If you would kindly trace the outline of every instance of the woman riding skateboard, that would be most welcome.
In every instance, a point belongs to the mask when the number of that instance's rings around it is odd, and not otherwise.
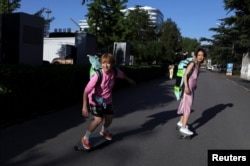
[[[206,57],[206,53],[204,49],[200,48],[195,53],[195,61],[189,63],[189,65],[188,65],[184,75],[184,93],[182,97],[181,101],[179,105],[177,113],[181,115],[180,118],[179,122],[177,124],[179,130],[182,134],[190,136],[193,135],[193,132],[189,130],[187,124],[191,111],[192,104],[194,99],[194,93],[197,85],[197,81],[199,73],[200,64],[203,63]],[[189,73],[192,71],[193,69],[193,71],[190,77],[188,78]]]
[[[98,80],[98,76],[96,72],[86,86],[83,95],[83,103],[82,112],[83,116],[88,117],[89,115],[89,110],[94,117],[89,126],[85,134],[82,138],[82,143],[84,148],[88,149],[92,148],[89,140],[91,133],[93,133],[98,126],[103,123],[102,127],[99,133],[103,136],[108,140],[112,140],[112,134],[108,131],[108,127],[111,125],[113,117],[114,111],[112,105],[112,91],[115,82],[115,78],[119,78],[127,80],[131,85],[135,85],[135,81],[128,77],[119,69],[114,67],[115,61],[113,55],[109,53],[106,53],[101,56],[101,60],[102,70],[101,68],[102,79],[99,85],[96,85]]]

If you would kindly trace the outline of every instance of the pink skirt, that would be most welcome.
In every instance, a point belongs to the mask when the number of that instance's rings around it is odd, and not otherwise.
[[[186,116],[190,115],[191,111],[192,104],[193,100],[193,93],[192,93],[189,95],[188,95],[184,93],[178,108],[177,114],[179,114],[188,115]]]
[[[194,97],[194,92],[196,88],[198,72],[198,68],[195,68],[195,69],[189,79],[188,82],[191,92],[191,94],[189,95],[185,93],[184,93],[178,108],[177,113],[177,114],[190,115],[191,111],[191,109]]]

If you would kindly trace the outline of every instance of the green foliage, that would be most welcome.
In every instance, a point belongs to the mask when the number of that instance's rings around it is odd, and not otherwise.
[[[86,1],[87,0],[82,0],[81,4],[84,5]]]
[[[28,118],[35,114],[40,114],[53,109],[67,106],[79,100],[82,94],[82,90],[84,85],[84,76],[88,74],[87,70],[83,70],[83,67],[79,66],[61,65],[51,65],[38,67],[34,67],[19,65],[0,65],[0,84],[5,90],[0,95],[0,100],[2,108],[0,112],[1,120],[1,124],[3,120],[15,120],[19,118],[23,119]]]
[[[34,13],[34,15],[39,17],[43,19],[45,22],[45,24],[49,24],[56,18],[52,17],[48,18],[49,17],[46,18],[43,14],[47,12],[52,12],[50,10],[45,8],[41,8],[41,9]]]
[[[131,10],[126,17],[126,22],[125,26],[127,27],[128,31],[127,38],[126,36],[127,41],[132,42],[142,42],[156,40],[156,36],[154,31],[155,27],[153,26],[152,25],[150,21],[149,15],[145,10],[138,8],[141,6],[136,6],[135,10]]]
[[[156,57],[160,54],[164,55],[158,51],[157,55],[153,54],[151,49],[147,48],[151,45],[149,43],[153,42],[157,40],[157,36],[154,31],[155,27],[151,24],[148,13],[137,6],[135,10],[130,11],[126,16],[120,11],[126,7],[124,4],[128,1],[107,1],[93,0],[92,3],[87,4],[90,13],[87,14],[89,26],[88,32],[97,36],[98,46],[99,48],[104,47],[108,47],[109,52],[112,52],[113,42],[118,41],[120,42],[125,41],[130,43],[132,47],[130,53],[135,56],[135,57],[138,62],[145,61],[150,61]]]
[[[167,57],[166,55],[167,51],[164,45],[164,42],[158,41],[150,41],[152,42],[148,42],[147,51],[148,56],[149,54],[149,59],[152,63],[155,59],[156,61],[163,60],[170,60],[165,58]]]
[[[87,4],[89,13],[86,15],[88,20],[89,27],[88,31],[89,33],[94,35],[97,37],[98,45],[101,46],[112,46],[114,41],[124,41],[126,36],[125,23],[125,19],[123,13],[120,11],[126,7],[124,4],[128,1],[126,0],[115,0],[117,1],[109,0],[93,0],[93,2],[89,4]]]
[[[175,22],[173,22],[169,17],[163,24],[161,28],[161,38],[160,36],[161,41],[164,41],[167,49],[170,49],[176,52],[181,50],[181,42],[182,38],[178,27],[177,26]]]
[[[17,9],[20,8],[20,4],[21,0],[1,0],[0,3],[0,14],[9,13],[11,13]]]
[[[169,18],[162,24],[161,29],[160,41],[163,42],[165,47],[166,52],[165,56],[166,55],[165,59],[166,59],[169,61],[175,61],[175,53],[181,51],[182,51],[182,44],[181,46],[182,39],[181,34],[178,27],[177,26],[175,22],[174,22]]]
[[[87,17],[89,26],[88,32],[96,36],[97,36],[98,46],[99,48],[106,47],[109,52],[112,52],[113,42],[118,41],[120,42],[125,41],[130,43],[131,47],[130,54],[134,56],[137,63],[152,63],[152,61],[164,61],[175,62],[175,53],[183,50],[182,41],[182,37],[176,23],[169,19],[166,20],[161,27],[159,34],[155,32],[156,27],[152,25],[152,22],[150,21],[149,14],[138,6],[124,15],[121,10],[126,8],[125,4],[128,0],[121,0],[117,1],[109,0],[93,0],[87,4],[89,13],[88,11]],[[188,50],[189,48],[193,46],[189,46]]]
[[[193,39],[185,37],[183,37],[182,40],[182,48],[183,52],[187,52],[192,53],[190,52],[195,52],[196,49],[197,51],[197,47],[198,49],[201,45],[197,39]]]
[[[213,62],[222,63],[233,62],[237,63],[241,63],[241,58],[243,53],[250,51],[250,28],[249,30],[250,22],[250,0],[245,1],[237,0],[224,0],[225,7],[224,7],[227,12],[232,14],[230,16],[219,20],[220,22],[216,28],[208,29],[217,33],[213,36],[213,40],[208,41],[211,42],[211,46],[209,48],[210,57],[212,58]]]

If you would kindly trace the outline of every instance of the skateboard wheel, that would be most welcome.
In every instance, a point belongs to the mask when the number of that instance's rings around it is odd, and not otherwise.
[[[191,136],[178,135],[177,138],[180,139],[191,139]]]

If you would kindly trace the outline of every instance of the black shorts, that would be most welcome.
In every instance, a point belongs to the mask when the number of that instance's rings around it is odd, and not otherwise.
[[[107,105],[106,107],[100,106],[89,105],[90,109],[90,111],[93,116],[102,117],[105,115],[112,115],[114,114],[114,110],[113,109],[112,104],[107,104]]]

